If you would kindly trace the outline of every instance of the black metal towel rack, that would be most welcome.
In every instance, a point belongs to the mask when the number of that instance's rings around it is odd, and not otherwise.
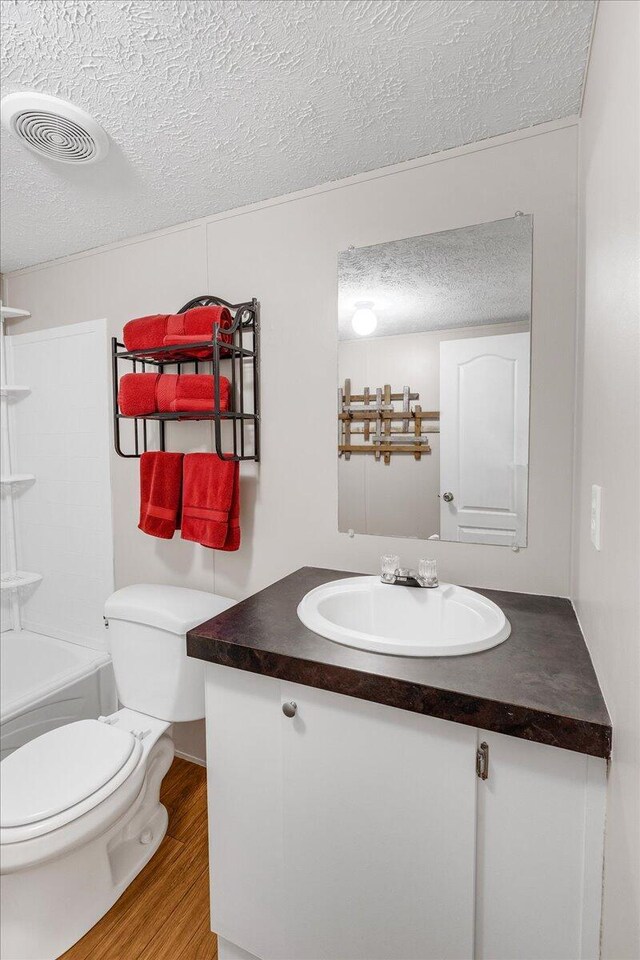
[[[232,304],[218,297],[207,295],[194,298],[177,311],[181,314],[194,307],[218,305],[228,307],[233,319],[232,326],[223,330],[213,325],[212,339],[188,345],[182,352],[175,346],[153,346],[140,350],[128,351],[116,337],[112,337],[112,389],[115,451],[122,458],[137,458],[148,449],[149,436],[147,421],[158,421],[158,445],[161,452],[166,450],[166,422],[188,420],[208,420],[213,422],[215,451],[221,459],[260,461],[259,364],[259,302],[255,299],[244,303]],[[189,364],[197,374],[202,366],[211,364],[214,381],[211,411],[187,411],[151,414],[143,417],[127,417],[120,412],[118,397],[121,362],[132,363],[131,372],[151,372],[148,367],[160,373],[173,366],[179,375]],[[122,450],[121,423],[124,419],[133,422],[133,453]],[[229,410],[220,411],[220,387],[219,378],[226,375],[230,384]],[[225,421],[229,424],[232,450],[224,450],[222,425]],[[210,357],[193,359],[193,350],[212,352]],[[245,370],[250,365],[251,377],[247,378]],[[171,358],[162,360],[163,353]]]

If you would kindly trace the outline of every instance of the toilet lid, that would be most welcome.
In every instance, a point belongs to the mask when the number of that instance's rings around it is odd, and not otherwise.
[[[130,757],[136,743],[134,736],[129,732],[96,720],[89,719],[74,722],[46,733],[22,746],[2,761],[0,781],[0,826],[4,828],[22,826],[46,819],[64,811],[88,798],[115,777]]]

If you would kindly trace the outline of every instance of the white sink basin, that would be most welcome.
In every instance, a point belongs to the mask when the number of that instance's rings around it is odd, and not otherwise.
[[[297,613],[303,624],[313,631],[339,644],[379,653],[418,657],[449,656],[478,652],[500,644],[510,636],[510,623],[497,605],[483,596],[466,588],[444,583],[434,590],[385,584],[377,576],[363,576],[329,582],[307,593],[298,606]]]

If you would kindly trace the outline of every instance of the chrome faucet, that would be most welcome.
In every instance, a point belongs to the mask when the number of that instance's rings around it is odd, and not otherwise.
[[[432,559],[420,559],[417,571],[407,568],[385,564],[385,560],[390,558],[383,558],[381,581],[385,584],[434,589],[439,586],[436,567],[436,561]]]

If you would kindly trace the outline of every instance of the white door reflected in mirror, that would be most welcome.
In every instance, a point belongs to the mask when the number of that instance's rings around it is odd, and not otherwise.
[[[447,491],[442,495],[440,513],[440,536],[445,540],[521,546],[526,543],[526,524],[528,448],[530,339],[528,332],[449,341],[440,345],[440,478]],[[447,490],[455,487],[456,493]]]

